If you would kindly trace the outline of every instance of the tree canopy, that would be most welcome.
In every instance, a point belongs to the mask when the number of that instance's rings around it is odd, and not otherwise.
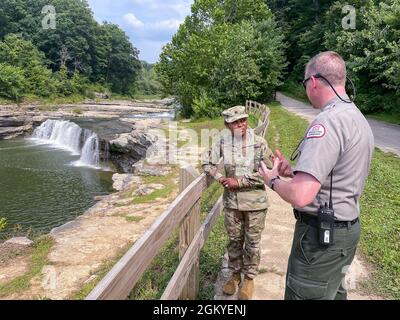
[[[139,52],[134,48],[126,34],[116,25],[109,23],[100,24],[95,21],[91,10],[86,0],[1,0],[0,5],[0,63],[9,66],[1,71],[4,77],[0,85],[0,94],[7,97],[28,93],[42,96],[77,93],[81,91],[84,84],[93,83],[99,83],[119,93],[128,94],[133,93],[135,82],[140,72],[141,66],[138,56]],[[55,7],[55,28],[43,28],[42,23],[46,18],[47,11],[41,12],[48,5]],[[21,84],[16,91],[11,93],[5,84],[13,74],[20,74],[15,81]],[[6,72],[11,72],[7,77]]]
[[[346,61],[349,75],[354,81],[359,92],[357,103],[364,112],[375,112],[384,110],[399,112],[400,96],[400,68],[400,2],[396,0],[354,0],[350,3],[346,0],[266,0],[269,6],[277,17],[281,26],[285,33],[285,38],[288,44],[287,56],[289,63],[289,79],[298,82],[302,79],[306,62],[314,55],[321,51],[332,50],[341,54]],[[344,8],[349,4],[355,8],[355,29],[345,29],[342,25],[342,20],[346,15]]]
[[[183,114],[187,116],[194,115],[198,117],[219,115],[222,109],[237,104],[243,104],[244,100],[249,98],[258,99],[270,97],[274,87],[281,84],[282,74],[285,64],[283,38],[271,12],[262,0],[196,0],[192,6],[191,15],[187,17],[170,43],[164,47],[160,57],[160,62],[155,66],[166,94],[172,94],[177,97],[183,108]]]

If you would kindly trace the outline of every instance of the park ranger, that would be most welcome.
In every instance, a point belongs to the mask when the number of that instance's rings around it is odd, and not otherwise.
[[[221,132],[212,148],[203,156],[203,170],[224,186],[223,200],[225,216],[225,225],[229,239],[227,248],[229,259],[229,268],[233,271],[232,276],[223,287],[224,294],[233,295],[240,284],[239,299],[246,300],[252,297],[254,286],[253,280],[257,274],[260,261],[260,253],[259,244],[264,227],[268,204],[263,178],[259,172],[260,161],[264,161],[267,166],[272,168],[273,154],[263,138],[255,134],[253,130],[248,127],[247,117],[244,106],[235,106],[222,112],[227,129]],[[217,172],[217,162],[223,157],[226,177]],[[244,276],[242,282],[241,272]]]
[[[286,282],[285,299],[335,299],[342,300],[347,299],[347,289],[344,281],[344,277],[354,258],[360,234],[359,201],[369,170],[374,147],[374,140],[370,126],[363,115],[346,94],[345,86],[346,80],[346,69],[345,62],[339,54],[330,51],[321,53],[312,58],[306,67],[303,84],[313,108],[319,108],[321,112],[309,127],[298,147],[292,155],[292,160],[298,160],[293,169],[281,153],[277,151],[273,170],[268,170],[263,164],[261,171],[267,184],[285,200],[293,205],[296,222],[291,253],[289,259]],[[291,178],[288,182],[281,180],[278,175]]]

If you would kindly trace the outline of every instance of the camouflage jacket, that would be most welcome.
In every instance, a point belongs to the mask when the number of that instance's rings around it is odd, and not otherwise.
[[[223,198],[225,207],[245,211],[261,210],[268,208],[268,202],[263,179],[258,172],[261,159],[265,162],[268,168],[272,168],[273,160],[273,153],[269,148],[267,142],[262,137],[255,135],[253,129],[248,129],[246,136],[246,142],[242,141],[236,141],[228,131],[224,130],[217,142],[213,145],[211,149],[203,155],[202,163],[203,171],[217,180],[223,176],[217,172],[217,163],[222,156],[223,158],[226,177],[232,177],[237,179],[239,183],[239,188],[236,192],[225,189]]]

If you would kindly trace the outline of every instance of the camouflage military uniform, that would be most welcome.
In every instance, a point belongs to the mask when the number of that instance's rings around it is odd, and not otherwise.
[[[259,244],[264,226],[268,206],[268,202],[263,179],[258,172],[260,161],[264,161],[268,167],[272,167],[272,159],[273,155],[266,142],[262,137],[255,135],[253,130],[249,128],[246,134],[246,142],[235,138],[229,130],[224,130],[217,142],[213,145],[211,150],[203,156],[203,170],[217,180],[223,176],[217,172],[217,164],[220,158],[223,157],[226,177],[232,177],[237,179],[240,187],[237,191],[224,190],[223,200],[225,215],[225,225],[229,238],[228,250],[229,260],[229,267],[237,272],[242,271],[248,278],[254,278],[257,274],[260,258]],[[245,115],[243,106],[239,108],[239,114]],[[241,119],[237,117],[229,117],[234,121]],[[235,107],[224,112],[233,110],[240,107]]]

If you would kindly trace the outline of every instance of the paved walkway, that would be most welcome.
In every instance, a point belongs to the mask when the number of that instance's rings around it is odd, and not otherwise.
[[[400,156],[400,126],[376,120],[368,119],[370,125],[374,135],[376,148],[377,147],[384,151],[394,153]],[[317,109],[313,109],[311,105],[286,96],[280,92],[278,92],[276,98],[287,110],[292,112],[306,119],[311,122],[319,112]]]

